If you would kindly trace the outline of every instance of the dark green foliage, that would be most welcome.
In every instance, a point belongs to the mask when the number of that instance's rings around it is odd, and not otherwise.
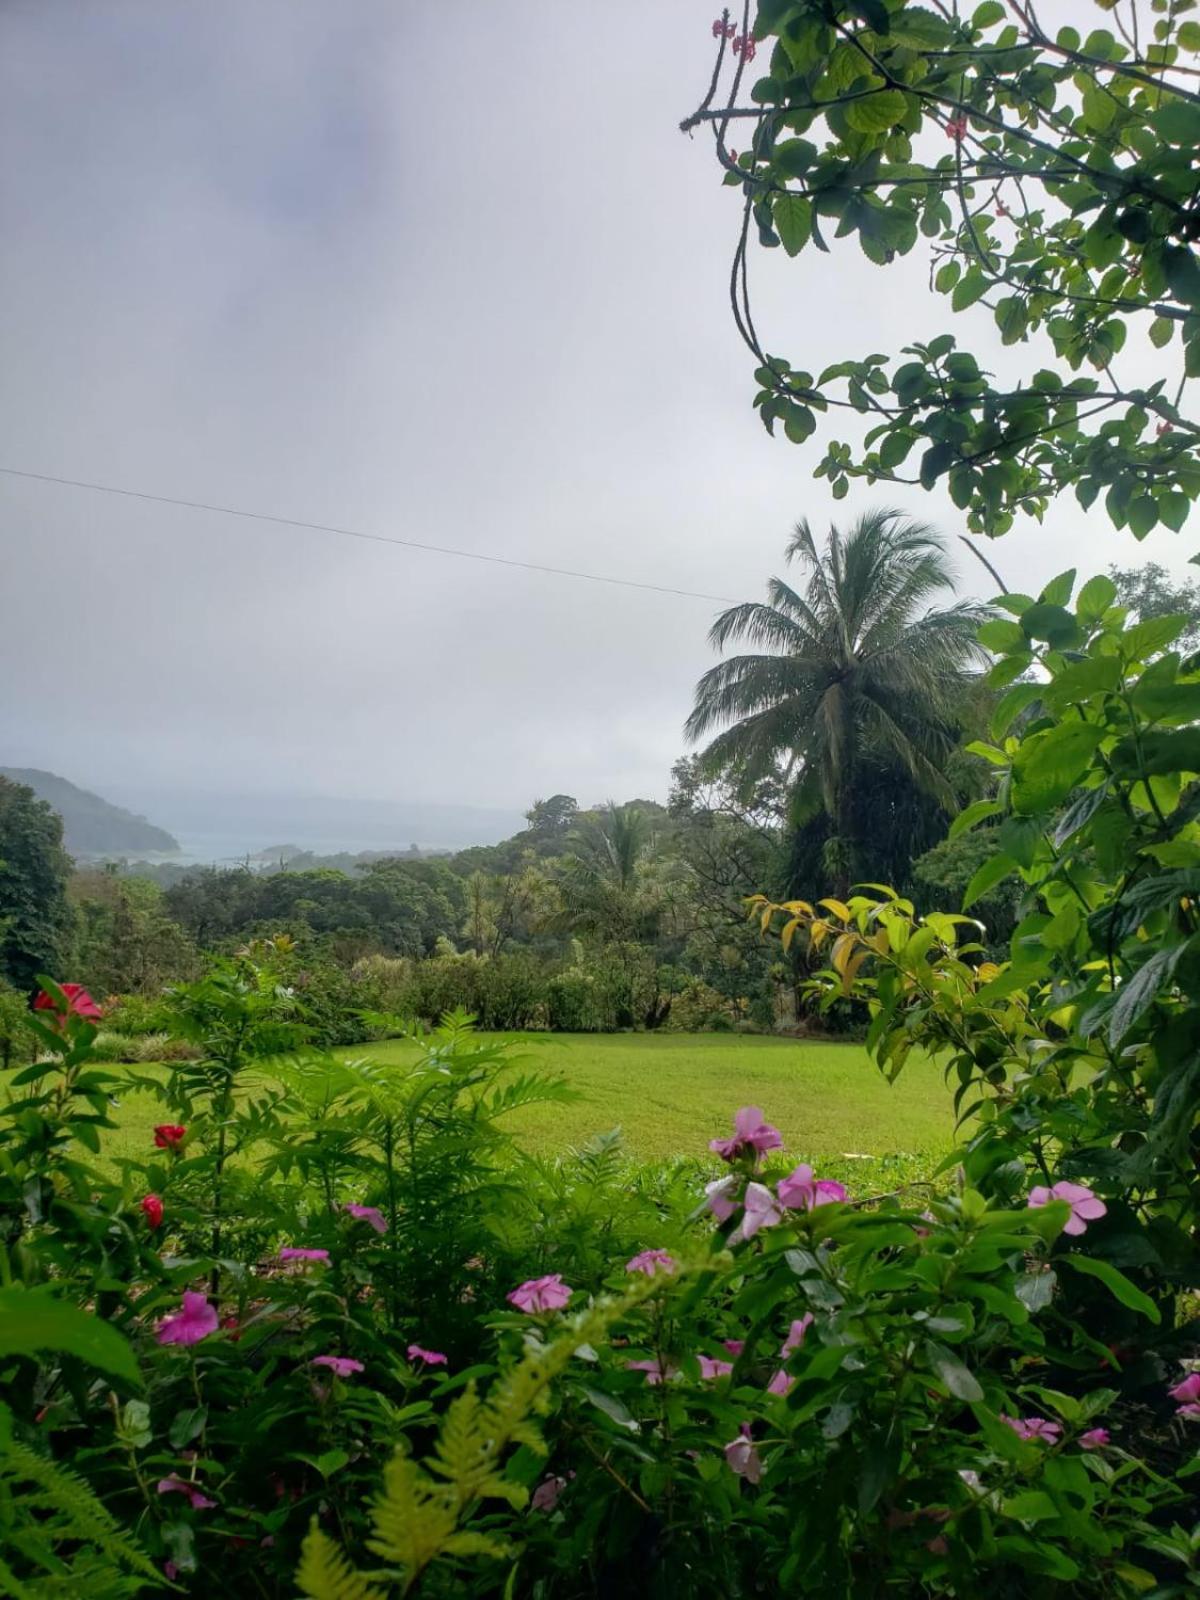
[[[61,970],[70,923],[66,892],[70,863],[62,844],[62,820],[28,788],[0,776],[0,974],[21,990],[31,990],[38,972]]]
[[[1157,525],[1180,530],[1200,489],[1195,453],[1198,428],[1185,385],[1200,372],[1200,268],[1193,214],[1200,115],[1194,87],[1200,33],[1186,0],[1103,0],[1087,37],[1056,8],[986,2],[960,9],[898,0],[785,0],[760,6],[754,29],[761,66],[715,77],[703,103],[682,128],[711,125],[725,182],[738,196],[742,219],[733,274],[734,319],[755,360],[758,411],[766,428],[803,443],[831,409],[870,424],[861,442],[826,438],[817,472],[841,498],[854,478],[946,487],[976,533],[1002,534],[1020,512],[1040,518],[1054,496],[1067,491],[1140,538]],[[977,356],[948,331],[920,343],[901,327],[893,354],[853,349],[818,374],[801,371],[780,353],[752,309],[748,263],[750,235],[821,267],[821,255],[855,248],[881,268],[919,250],[927,256],[932,289],[991,335]],[[1010,381],[993,376],[995,336],[1014,349]]]

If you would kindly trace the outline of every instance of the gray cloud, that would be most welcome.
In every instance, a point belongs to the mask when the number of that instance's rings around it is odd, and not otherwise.
[[[303,0],[11,1],[0,18],[0,178],[6,224],[0,243],[0,461],[12,465],[742,598],[759,593],[795,517],[851,516],[868,491],[836,508],[808,474],[820,451],[768,440],[750,409],[750,361],[737,343],[724,294],[737,211],[703,141],[676,133],[711,70],[710,9],[680,0],[611,6]],[[170,785],[521,805],[538,792],[663,795],[695,678],[708,664],[708,605],[7,479],[0,481],[2,757],[131,794]],[[755,261],[760,321],[772,346],[813,367],[930,332],[946,318],[915,260],[882,275],[848,245],[831,258]],[[1089,570],[1151,556],[1179,569],[1191,546],[1162,533],[1138,546],[1069,503],[988,551],[1014,584],[1027,588],[1074,561]],[[909,493],[904,508],[958,528],[948,501]]]

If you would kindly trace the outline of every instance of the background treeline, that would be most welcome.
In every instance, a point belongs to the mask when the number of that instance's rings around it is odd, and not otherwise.
[[[205,868],[75,867],[63,847],[61,818],[28,788],[0,777],[0,984],[1,1051],[5,1011],[19,1012],[39,973],[69,974],[99,996],[123,998],[106,1008],[111,1051],[155,1059],[166,1045],[158,1004],[167,985],[197,976],[205,958],[270,939],[321,1043],[353,1043],[385,1028],[384,1015],[435,1021],[454,1008],[471,1012],[485,1029],[597,1030],[804,1027],[805,951],[766,943],[745,916],[748,895],[817,897],[855,882],[890,883],[924,908],[956,909],[970,880],[998,847],[993,826],[946,838],[954,812],[991,792],[994,770],[969,749],[986,731],[996,700],[970,661],[976,608],[959,603],[935,612],[926,603],[952,587],[941,546],[932,536],[887,514],[866,518],[820,553],[803,523],[787,552],[808,580],[803,592],[773,578],[767,604],[737,607],[717,620],[714,644],[740,639],[767,649],[724,660],[699,682],[692,735],[722,729],[704,751],[675,763],[666,807],[646,799],[583,809],[566,793],[533,803],[524,829],[506,841],[442,856],[346,857]],[[1151,566],[1115,576],[1122,602],[1143,618],[1179,611],[1200,617],[1200,595]],[[977,901],[984,944],[1001,951],[1015,926],[1016,891],[1009,882]],[[860,1018],[834,1008],[821,1027],[850,1027]]]

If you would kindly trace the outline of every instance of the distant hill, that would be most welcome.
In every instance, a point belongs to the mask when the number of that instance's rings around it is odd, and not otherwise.
[[[114,858],[178,852],[181,847],[171,834],[135,814],[75,785],[58,775],[37,769],[15,769],[0,767],[0,776],[30,788],[63,818],[64,842],[69,853],[77,858]]]

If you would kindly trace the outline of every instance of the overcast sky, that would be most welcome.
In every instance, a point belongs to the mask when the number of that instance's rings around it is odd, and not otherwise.
[[[0,464],[727,596],[758,597],[797,516],[849,518],[881,497],[859,487],[837,508],[810,475],[821,448],[768,440],[752,410],[751,361],[736,339],[724,293],[738,210],[704,140],[677,133],[711,71],[713,0],[596,4],[383,0],[7,0],[0,13]],[[663,797],[696,677],[712,662],[705,638],[714,605],[0,477],[0,764],[43,766],[123,799],[175,786],[519,806],[544,793]],[[919,260],[881,272],[850,241],[831,256],[756,259],[758,320],[771,348],[814,370],[837,357],[889,350],[946,322],[946,301],[930,299]],[[1140,545],[1070,502],[987,549],[1012,586],[1030,589],[1059,569],[1156,558],[1181,573],[1196,540],[1159,532]],[[912,491],[886,497],[956,533],[961,520],[946,500]],[[982,574],[964,553],[963,580],[979,593]],[[979,350],[978,325],[957,318],[955,329]]]

